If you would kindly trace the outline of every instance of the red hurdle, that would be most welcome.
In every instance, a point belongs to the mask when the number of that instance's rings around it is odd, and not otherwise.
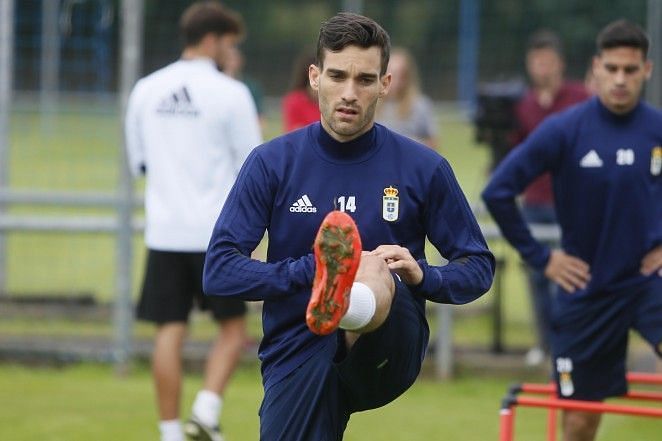
[[[556,441],[557,413],[558,409],[578,410],[592,412],[629,415],[658,418],[662,418],[662,408],[656,408],[637,406],[614,404],[590,401],[560,399],[556,397],[556,384],[523,383],[511,387],[507,396],[503,399],[500,414],[500,422],[499,441],[514,441],[515,406],[548,408],[547,429],[547,441]],[[637,373],[633,372],[627,375],[628,384],[662,385],[662,374]],[[632,390],[622,397],[627,399],[662,402],[662,392],[637,390]],[[540,398],[525,396],[519,396],[520,393],[550,395],[546,398]]]

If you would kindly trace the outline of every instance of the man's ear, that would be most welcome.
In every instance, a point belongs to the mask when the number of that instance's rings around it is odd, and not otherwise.
[[[318,91],[319,89],[319,81],[321,73],[319,67],[314,64],[310,64],[308,72],[310,85],[313,90]]]
[[[644,68],[645,70],[645,76],[646,80],[649,80],[652,74],[653,68],[653,62],[650,60],[646,60]]]
[[[601,60],[600,55],[594,55],[592,59],[592,71],[595,73],[600,66],[600,62]]]
[[[390,72],[388,72],[380,78],[381,88],[379,95],[380,99],[381,98],[385,97],[388,93],[390,89],[391,79],[392,81],[392,76]]]

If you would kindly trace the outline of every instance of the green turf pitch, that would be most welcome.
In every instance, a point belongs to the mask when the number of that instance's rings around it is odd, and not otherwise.
[[[0,439],[16,441],[107,441],[158,440],[152,385],[147,367],[138,367],[126,378],[115,377],[111,367],[89,364],[59,369],[37,368],[0,364],[0,388],[2,399],[0,407]],[[346,441],[378,440],[403,441],[431,440],[488,441],[498,439],[498,409],[500,398],[513,379],[462,376],[454,382],[440,383],[425,379],[419,380],[405,395],[386,407],[352,416],[345,437]],[[258,422],[257,411],[262,394],[257,365],[244,365],[238,372],[228,390],[224,407],[223,422],[228,439],[235,441],[258,440]],[[654,441],[659,439],[662,422],[653,419],[609,415],[604,418],[598,441]],[[537,409],[520,409],[517,413],[516,441],[544,441],[545,411]],[[200,382],[199,376],[188,376],[185,381],[184,409],[188,409]]]

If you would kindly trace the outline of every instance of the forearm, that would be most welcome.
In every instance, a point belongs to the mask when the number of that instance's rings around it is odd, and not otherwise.
[[[549,247],[539,242],[533,237],[516,204],[514,199],[493,199],[485,198],[486,205],[493,218],[498,225],[504,237],[519,253],[523,260],[535,269],[542,270],[548,262],[550,251]]]
[[[458,304],[465,304],[475,300],[488,291],[492,283],[494,272],[495,264],[493,255],[487,250],[483,252],[454,259],[444,266],[434,266],[423,260],[418,261],[424,274],[422,282],[413,289],[415,293],[429,300],[437,303]]]
[[[272,299],[277,297],[290,295],[297,292],[302,288],[312,286],[312,280],[314,272],[314,260],[312,255],[303,256],[297,259],[290,258],[279,262],[267,263],[252,259],[242,254],[235,248],[227,247],[214,251],[210,250],[207,255],[203,278],[203,287],[205,294],[237,298],[251,301]]]

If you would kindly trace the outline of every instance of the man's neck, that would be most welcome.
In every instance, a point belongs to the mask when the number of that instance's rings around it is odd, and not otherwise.
[[[374,125],[374,120],[362,128],[359,132],[349,135],[343,135],[333,130],[322,117],[320,121],[323,129],[328,135],[336,141],[342,143],[347,143],[356,139],[363,135],[371,129]]]
[[[600,102],[604,108],[612,114],[617,117],[623,117],[628,115],[639,105],[641,98],[636,101],[625,106],[619,107],[612,104],[605,100],[601,97],[599,97]]]
[[[561,88],[564,80],[560,78],[557,80],[550,81],[550,83],[542,86],[536,87],[535,90],[536,99],[539,105],[544,108],[548,108],[551,107],[557,95]]]
[[[199,59],[206,58],[210,59],[213,57],[209,53],[198,46],[194,47],[189,47],[184,49],[181,55],[181,58],[187,60]]]

